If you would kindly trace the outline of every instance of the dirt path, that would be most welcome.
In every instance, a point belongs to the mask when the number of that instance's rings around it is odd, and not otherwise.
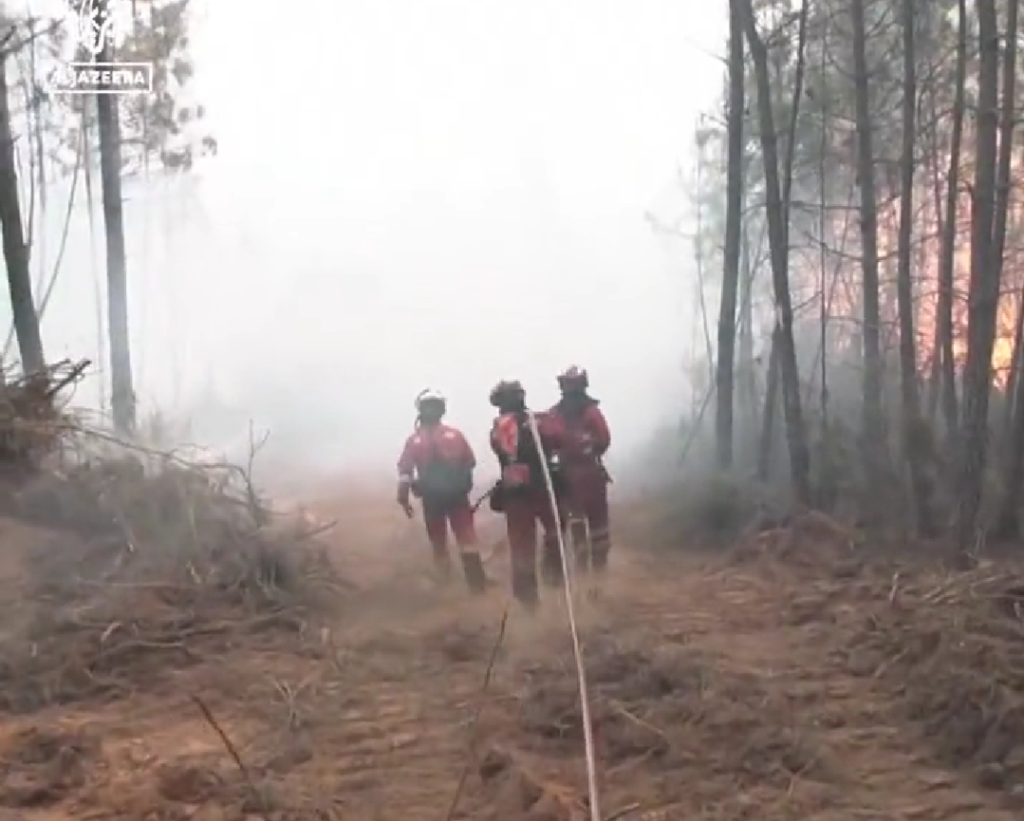
[[[338,562],[365,584],[336,623],[300,631],[291,643],[260,647],[241,644],[219,657],[171,674],[156,688],[110,704],[47,710],[0,723],[0,819],[132,819],[218,821],[241,819],[446,820],[460,777],[467,776],[454,818],[552,820],[586,818],[581,726],[563,607],[553,595],[533,619],[512,606],[488,688],[481,687],[507,603],[503,591],[472,602],[457,588],[440,592],[431,586],[416,559],[395,559],[403,539],[390,535],[335,545]],[[649,560],[623,550],[605,588],[579,602],[598,739],[604,816],[626,819],[986,819],[1016,819],[1005,793],[986,790],[972,777],[943,767],[918,726],[903,721],[900,706],[874,670],[862,670],[844,642],[862,619],[852,596],[816,597],[806,580],[761,563],[705,568],[689,560]],[[245,774],[192,699],[198,694],[239,754]],[[377,528],[375,511],[365,510],[367,533]]]
[[[733,568],[725,572],[698,570],[683,563],[669,571],[662,562],[655,569],[638,562],[622,568],[599,600],[585,607],[585,631],[595,703],[606,815],[636,804],[638,813],[668,818],[1009,818],[1018,816],[1000,806],[1000,797],[935,764],[916,727],[894,724],[896,711],[871,680],[856,674],[836,648],[828,622],[793,623],[792,602],[756,574]],[[570,817],[584,792],[581,734],[562,621],[552,612],[529,642],[522,641],[505,657],[484,722],[483,758],[490,768],[506,767],[516,785],[511,791],[507,782],[488,794],[503,809],[489,817],[508,817],[517,802],[554,817]],[[482,806],[487,802],[486,781],[477,772]]]

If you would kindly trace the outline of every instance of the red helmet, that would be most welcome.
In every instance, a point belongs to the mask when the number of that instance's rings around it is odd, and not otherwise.
[[[501,407],[517,400],[521,401],[525,399],[525,390],[522,385],[518,380],[502,380],[493,387],[489,395],[490,403],[495,407]]]
[[[558,376],[558,383],[561,390],[565,391],[570,390],[585,391],[589,386],[589,377],[586,369],[573,365],[568,368]]]

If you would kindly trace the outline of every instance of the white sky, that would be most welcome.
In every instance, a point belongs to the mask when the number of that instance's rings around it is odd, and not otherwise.
[[[427,384],[449,392],[452,416],[483,449],[488,421],[487,389],[502,376],[522,378],[536,407],[555,400],[554,373],[574,361],[588,366],[622,444],[638,441],[667,412],[665,385],[677,391],[692,312],[683,304],[692,288],[680,280],[642,216],[688,158],[696,116],[721,89],[721,65],[711,55],[723,52],[726,5],[642,0],[313,0],[291,5],[264,0],[204,0],[194,34],[200,96],[209,112],[221,155],[191,180],[128,185],[129,261],[139,394],[144,401],[182,413],[201,386],[211,382],[264,424],[342,459],[382,459],[389,470],[411,421],[413,396]],[[43,335],[51,356],[95,352],[88,237],[84,206],[76,213],[65,268]],[[64,205],[53,208],[44,253],[52,262]]]

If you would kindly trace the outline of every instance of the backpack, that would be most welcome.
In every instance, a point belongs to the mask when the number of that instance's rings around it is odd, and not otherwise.
[[[542,461],[547,463],[556,496],[560,496],[564,491],[565,484],[558,456],[542,450],[534,439],[533,433],[524,416],[519,414],[506,414],[497,419],[491,436],[504,456],[499,458],[502,468],[502,475],[499,482],[500,490],[496,503],[502,504],[506,493],[516,494],[531,491],[546,491],[546,483],[543,476]]]
[[[417,489],[424,503],[432,506],[449,507],[462,501],[472,489],[472,471],[443,453],[439,447],[436,437],[430,437],[430,457],[422,469],[417,472]],[[445,436],[448,432],[442,432],[440,436]]]

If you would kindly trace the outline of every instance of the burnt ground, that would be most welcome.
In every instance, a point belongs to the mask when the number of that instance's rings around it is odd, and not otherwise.
[[[346,526],[327,537],[333,559],[355,586],[331,621],[298,624],[283,632],[218,628],[216,644],[198,627],[188,647],[134,648],[131,669],[151,667],[130,686],[83,688],[62,703],[7,701],[0,718],[0,819],[173,821],[298,820],[582,819],[587,817],[582,725],[563,605],[552,594],[533,619],[510,606],[504,635],[498,640],[507,603],[504,588],[473,602],[457,587],[439,592],[427,578],[425,549],[385,501],[365,500],[340,512]],[[612,575],[602,589],[582,592],[579,607],[596,729],[603,815],[607,819],[987,819],[1018,819],[1024,806],[1024,579],[1012,565],[989,566],[952,576],[917,562],[876,559],[829,530],[767,534],[717,560],[649,553],[639,543],[618,550]],[[4,522],[0,595],[12,595],[19,583],[19,556],[49,542],[46,532]],[[501,575],[501,551],[488,566]]]

